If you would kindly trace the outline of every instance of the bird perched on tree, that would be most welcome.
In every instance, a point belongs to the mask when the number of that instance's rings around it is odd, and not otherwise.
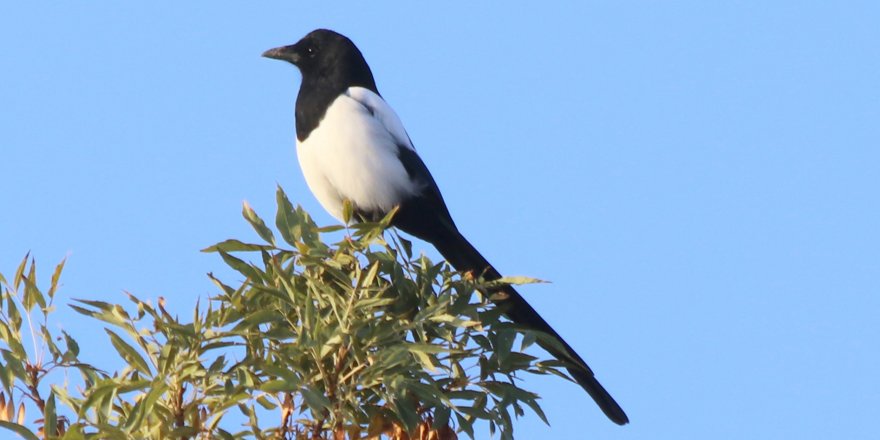
[[[435,246],[450,264],[459,271],[469,271],[488,280],[497,280],[502,276],[461,234],[452,219],[434,179],[416,151],[400,119],[379,93],[371,71],[361,52],[347,37],[329,30],[319,29],[308,34],[295,44],[268,50],[262,56],[290,62],[300,70],[302,79],[295,106],[297,156],[307,184],[322,206],[332,215],[343,222],[343,205],[348,199],[356,218],[371,220],[382,218],[394,208],[399,208],[392,220],[392,225]],[[553,356],[568,364],[567,369],[576,382],[582,386],[611,420],[618,424],[625,424],[629,421],[623,410],[597,380],[588,365],[528,303],[513,287],[504,286],[492,297],[506,316],[518,325],[545,333],[559,344],[538,343]]]

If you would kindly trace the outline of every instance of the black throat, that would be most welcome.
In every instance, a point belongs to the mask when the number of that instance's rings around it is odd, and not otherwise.
[[[368,65],[361,55],[358,53],[342,68],[335,66],[313,72],[303,72],[302,81],[298,94],[295,107],[296,133],[298,141],[304,141],[319,124],[324,117],[330,105],[342,94],[352,87],[362,87],[370,90],[378,95],[378,91],[372,74]]]

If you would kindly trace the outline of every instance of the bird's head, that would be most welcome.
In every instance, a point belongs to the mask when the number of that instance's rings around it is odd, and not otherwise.
[[[362,54],[350,39],[336,32],[325,29],[318,29],[311,32],[293,45],[278,47],[265,51],[262,56],[289,62],[297,66],[304,78],[329,79],[344,82],[346,86],[359,85],[365,80],[372,84],[372,74]]]

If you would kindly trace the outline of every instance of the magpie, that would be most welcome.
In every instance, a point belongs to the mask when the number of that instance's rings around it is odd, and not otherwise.
[[[482,276],[487,280],[497,280],[502,276],[457,229],[435,181],[417,152],[399,117],[380,95],[370,68],[361,52],[349,38],[330,30],[318,29],[309,33],[295,44],[271,49],[263,53],[264,57],[286,61],[298,67],[302,78],[295,105],[296,149],[300,166],[308,186],[320,203],[333,216],[343,222],[343,204],[348,200],[356,218],[372,222],[383,217],[394,208],[399,209],[390,222],[394,227],[432,244],[456,270]],[[575,381],[584,388],[610,420],[621,425],[628,423],[627,415],[598,381],[586,363],[513,287],[505,286],[493,293],[493,299],[504,314],[515,324],[549,335],[556,343],[538,342],[548,353],[567,364],[567,369]]]

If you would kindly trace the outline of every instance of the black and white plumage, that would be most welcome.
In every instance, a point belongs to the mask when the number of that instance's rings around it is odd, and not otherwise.
[[[342,221],[343,202],[349,200],[358,218],[375,219],[383,216],[397,205],[399,209],[392,221],[394,226],[434,245],[453,267],[460,271],[470,271],[487,279],[498,279],[502,275],[458,232],[434,179],[417,153],[400,119],[379,93],[369,67],[358,48],[345,36],[329,30],[319,29],[310,33],[295,44],[266,51],[263,56],[290,62],[299,68],[302,78],[295,109],[298,158],[308,186],[325,209]],[[629,422],[626,414],[597,380],[585,362],[526,301],[513,287],[500,288],[497,304],[509,319],[522,326],[543,332],[557,339],[564,351],[545,343],[542,347],[556,358],[569,363],[569,373],[589,394],[612,421],[621,425]]]

